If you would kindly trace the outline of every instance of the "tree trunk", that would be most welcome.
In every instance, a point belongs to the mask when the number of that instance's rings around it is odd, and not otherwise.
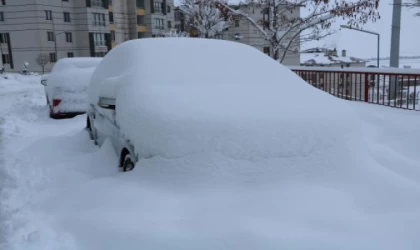
[[[46,66],[42,66],[43,75],[45,73],[44,69],[45,67]]]
[[[279,50],[277,49],[273,49],[273,54],[274,52],[273,57],[273,59],[277,61],[279,58]]]

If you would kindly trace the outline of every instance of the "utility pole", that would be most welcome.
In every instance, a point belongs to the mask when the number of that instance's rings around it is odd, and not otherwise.
[[[393,5],[392,24],[391,37],[390,60],[390,67],[399,68],[399,64],[400,34],[401,22],[401,18],[402,0],[393,0]],[[399,85],[397,77],[391,77],[389,85],[389,91],[390,99],[395,99],[395,88],[399,89]]]

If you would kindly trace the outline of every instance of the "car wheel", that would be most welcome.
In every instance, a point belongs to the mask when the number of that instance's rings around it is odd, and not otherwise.
[[[127,154],[124,159],[122,166],[122,171],[125,172],[133,170],[135,165],[132,159],[130,154]]]

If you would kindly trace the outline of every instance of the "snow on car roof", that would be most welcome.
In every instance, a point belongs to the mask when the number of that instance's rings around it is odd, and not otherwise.
[[[113,49],[103,60],[92,77],[89,93],[91,103],[97,102],[101,84],[117,84],[118,88],[109,88],[115,90],[116,101],[116,119],[124,136],[133,143],[140,158],[159,155],[168,158],[194,154],[200,152],[216,152],[238,159],[249,159],[272,157],[291,157],[320,151],[337,146],[337,150],[344,147],[336,144],[337,139],[352,134],[359,125],[346,103],[310,86],[290,70],[254,48],[239,43],[206,39],[184,38],[153,38],[126,42]],[[304,147],[299,142],[306,142]]]
[[[81,89],[85,89],[89,86],[90,78],[96,68],[99,64],[103,58],[96,58],[82,57],[80,58],[64,58],[59,60],[54,66],[52,72],[48,76],[48,83],[47,88],[50,89],[57,87],[65,88],[71,90]]]

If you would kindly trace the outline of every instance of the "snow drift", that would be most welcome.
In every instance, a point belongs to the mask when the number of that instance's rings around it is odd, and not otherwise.
[[[212,96],[216,94],[204,83],[202,92],[191,84],[190,73],[177,73],[181,78],[171,78],[174,85],[164,84],[155,87],[143,82],[144,76],[135,79],[115,73],[105,79],[110,83],[127,77],[119,88],[108,87],[103,94],[146,98],[143,102],[137,98],[134,104],[143,103],[146,108],[129,109],[146,115],[140,121],[137,113],[133,119],[147,124],[131,123],[150,143],[153,135],[157,142],[146,150],[160,155],[140,160],[133,172],[119,173],[116,166],[118,158],[108,140],[99,148],[95,147],[84,130],[86,119],[83,115],[74,119],[56,121],[47,118],[42,86],[10,98],[12,109],[0,119],[1,138],[0,165],[0,190],[0,243],[0,250],[49,250],[66,249],[70,250],[205,249],[226,249],[355,250],[416,250],[420,248],[420,157],[417,150],[420,140],[418,129],[420,116],[415,112],[337,100],[297,80],[280,66],[275,68],[283,74],[276,81],[281,87],[276,99],[266,91],[251,87],[251,83],[243,87],[250,100],[244,104],[241,82],[234,82],[224,88],[215,86],[222,94],[212,99],[204,94],[208,92]],[[183,135],[203,151],[196,153],[188,144],[185,151],[161,144],[174,131],[176,137]],[[233,147],[220,147],[210,144],[196,134],[203,131],[218,136],[225,132],[226,137],[217,137],[221,144],[233,141]],[[242,142],[246,152],[253,148],[256,152],[250,157],[244,153],[231,150],[239,147]],[[238,65],[247,70],[242,72],[250,77],[248,62],[239,57]],[[277,91],[276,86],[260,81],[258,86]],[[281,135],[282,145],[269,137],[270,133],[275,136]],[[224,100],[228,89],[237,99]],[[268,101],[249,91],[268,94]],[[162,127],[162,135],[154,134],[157,130],[153,125]],[[259,140],[267,140],[268,145],[280,147],[271,149]],[[163,114],[169,114],[168,124],[164,124]],[[238,135],[249,132],[248,141]],[[139,91],[128,96],[127,89]],[[117,110],[125,121],[129,117]],[[198,102],[194,94],[198,94],[203,102]],[[5,98],[1,97],[0,107],[4,106]],[[251,52],[249,58],[260,58]],[[215,108],[221,108],[219,118]],[[235,107],[239,111],[228,115]],[[171,77],[160,74],[164,80]],[[150,135],[140,129],[149,129]],[[145,91],[151,93],[148,100]],[[135,129],[126,129],[131,134]],[[267,128],[267,136],[262,133]]]
[[[57,99],[62,100],[59,106],[55,107],[55,112],[85,112],[87,108],[88,100],[87,92],[90,81],[90,78],[96,67],[103,58],[63,58],[58,61],[49,75],[47,81],[47,93],[49,102],[53,104],[53,99]]]

